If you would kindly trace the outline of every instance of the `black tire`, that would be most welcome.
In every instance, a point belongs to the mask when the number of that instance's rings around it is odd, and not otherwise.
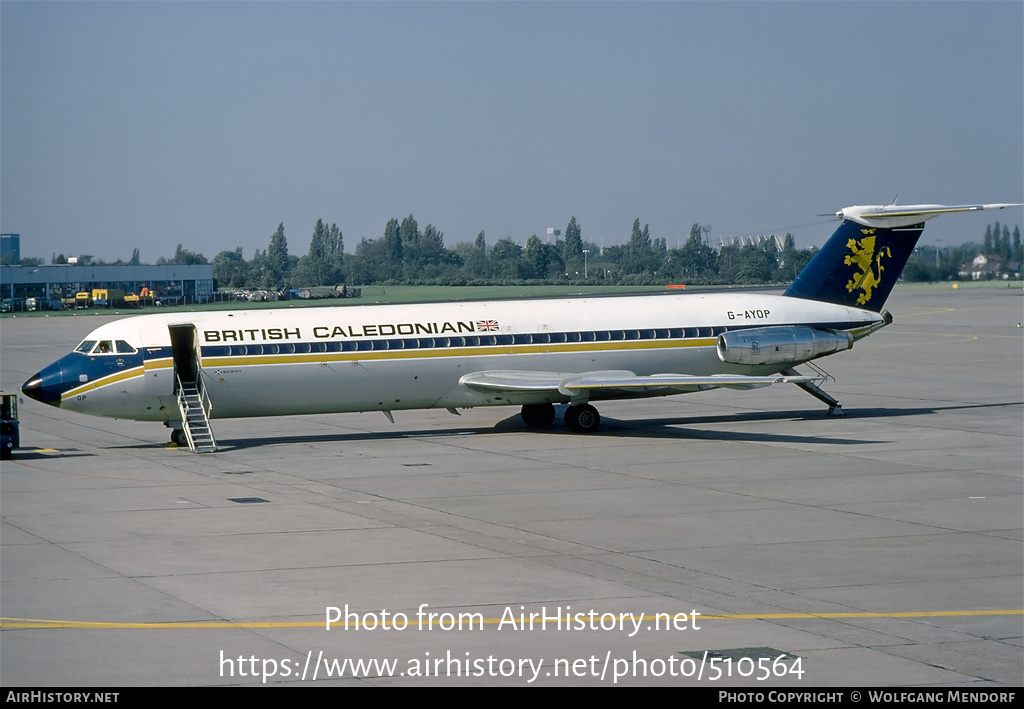
[[[180,447],[188,447],[188,441],[186,433],[183,429],[173,429],[171,433],[171,442]]]
[[[521,412],[521,418],[525,425],[531,428],[547,428],[552,424],[555,418],[555,410],[553,405],[549,403],[539,404],[523,405]]]
[[[575,433],[591,433],[597,430],[600,424],[600,416],[596,408],[588,404],[571,406],[566,409],[564,420],[566,425],[569,430]]]

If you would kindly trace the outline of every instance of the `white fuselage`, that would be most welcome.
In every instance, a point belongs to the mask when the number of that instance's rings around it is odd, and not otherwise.
[[[175,396],[171,328],[194,327],[199,372],[215,418],[565,402],[570,398],[555,391],[494,392],[476,390],[460,382],[464,376],[479,372],[536,372],[568,374],[615,370],[642,376],[675,373],[694,375],[766,375],[786,369],[777,365],[744,365],[723,363],[716,350],[716,337],[725,330],[797,325],[845,331],[859,339],[881,325],[881,315],[870,311],[797,298],[746,293],[668,295],[300,308],[161,314],[128,318],[99,327],[86,341],[125,341],[139,351],[135,356],[72,354],[61,359],[65,380],[76,375],[74,386],[61,391],[60,406],[85,413],[140,420],[173,420],[180,417]],[[594,400],[619,394],[591,395]]]

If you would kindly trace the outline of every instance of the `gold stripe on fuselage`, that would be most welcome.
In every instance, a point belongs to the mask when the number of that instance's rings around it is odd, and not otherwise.
[[[135,367],[110,374],[91,381],[80,386],[65,392],[61,396],[61,401],[69,399],[86,392],[91,391],[130,379],[144,376],[144,371],[142,366]]]

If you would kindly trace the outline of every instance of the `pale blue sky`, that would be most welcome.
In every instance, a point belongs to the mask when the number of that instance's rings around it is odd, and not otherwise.
[[[694,222],[711,224],[715,236],[792,230],[801,246],[823,243],[833,228],[815,215],[855,204],[935,202],[1023,201],[1024,185],[1024,2],[496,3],[4,2],[0,8],[0,230],[21,233],[22,255],[80,254],[127,259],[137,245],[145,262],[173,254],[176,243],[209,256],[241,245],[249,259],[283,221],[292,254],[305,254],[316,218],[339,224],[350,252],[361,237],[379,238],[388,219],[413,213],[421,225],[435,224],[449,246],[486,231],[489,243],[508,235],[520,242],[550,226],[562,229],[574,214],[588,240],[609,245],[627,240],[634,217],[674,246]],[[925,243],[979,240],[988,218],[951,216],[929,224]],[[991,217],[1020,224],[1020,209]]]

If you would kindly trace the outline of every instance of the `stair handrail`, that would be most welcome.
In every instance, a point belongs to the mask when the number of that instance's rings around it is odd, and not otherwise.
[[[208,431],[214,451],[217,445],[212,426],[209,419],[213,409],[212,400],[209,398],[203,377],[201,368],[197,380],[197,388],[199,388],[201,405],[203,409]]]
[[[189,408],[188,403],[185,397],[183,384],[176,370],[174,375],[177,386],[177,393],[179,410],[182,415],[182,429],[184,430],[190,451],[195,452],[196,449],[188,423],[188,412]]]

